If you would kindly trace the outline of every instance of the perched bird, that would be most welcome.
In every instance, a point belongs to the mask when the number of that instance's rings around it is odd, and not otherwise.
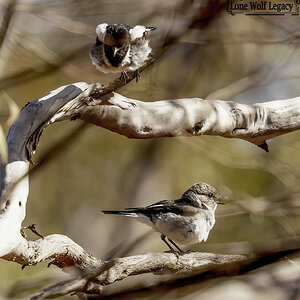
[[[101,72],[108,73],[117,73],[121,72],[125,80],[127,75],[126,71],[134,71],[143,65],[148,59],[152,49],[149,45],[149,33],[157,28],[155,27],[149,27],[138,25],[133,27],[123,24],[113,24],[109,25],[103,22],[96,27],[96,41],[91,46],[90,51],[90,55],[92,62]]]
[[[155,230],[161,233],[161,239],[167,244],[171,251],[175,251],[171,245],[167,242],[166,237],[168,238],[169,242],[174,245],[178,251],[183,252],[176,244],[195,244],[207,240],[210,231],[215,223],[215,211],[218,204],[225,204],[218,201],[222,198],[215,188],[206,183],[200,182],[195,184],[183,193],[182,198],[175,200],[164,200],[145,207],[137,208],[130,208],[120,211],[115,211],[107,210],[101,211],[105,214],[115,214],[134,218],[137,220],[150,226]]]

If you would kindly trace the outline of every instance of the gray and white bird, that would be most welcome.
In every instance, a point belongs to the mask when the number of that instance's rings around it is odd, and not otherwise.
[[[167,242],[166,237],[168,238],[169,242],[175,246],[177,250],[182,251],[176,243],[189,245],[199,243],[207,240],[210,231],[215,223],[215,211],[218,204],[225,204],[219,201],[223,197],[215,190],[217,189],[206,183],[200,182],[195,184],[183,193],[182,198],[175,200],[164,200],[145,207],[135,208],[129,208],[119,211],[106,210],[102,211],[105,214],[115,214],[134,218],[137,220],[150,226],[155,230],[161,233],[161,239],[167,244],[171,251],[175,251],[171,245]]]
[[[91,45],[90,52],[90,56],[93,64],[102,72],[107,74],[110,73],[117,73],[122,72],[122,76],[127,76],[126,71],[135,71],[147,61],[152,50],[149,44],[149,33],[157,28],[155,27],[148,27],[140,25],[130,26],[123,24],[111,24],[101,23],[96,28],[96,41]]]

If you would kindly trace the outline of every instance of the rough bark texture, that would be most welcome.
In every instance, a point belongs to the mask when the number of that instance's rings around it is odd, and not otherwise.
[[[35,241],[28,241],[24,238],[17,248],[16,248],[8,254],[2,257],[7,260],[16,262],[20,264],[24,267],[28,265],[34,265],[46,260],[54,259],[53,263],[62,268],[66,268],[71,267],[80,271],[89,270],[97,267],[102,266],[103,262],[89,254],[81,247],[69,238],[66,236],[58,234],[54,234]]]
[[[191,252],[180,255],[176,255],[173,253],[149,253],[117,259],[105,263],[98,269],[58,284],[31,295],[26,299],[44,299],[50,297],[56,297],[65,295],[71,292],[87,292],[100,293],[95,291],[95,287],[107,285],[126,278],[126,277],[140,274],[151,273],[162,275],[163,274],[174,274],[181,275],[188,274],[192,272],[204,272],[210,269],[223,265],[245,261],[249,258],[242,255],[227,255],[195,252]]]

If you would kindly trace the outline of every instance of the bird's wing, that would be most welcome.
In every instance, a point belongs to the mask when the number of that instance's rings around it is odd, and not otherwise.
[[[162,208],[168,203],[172,202],[172,200],[164,200],[160,201],[145,207],[139,207],[127,208],[124,209],[128,210],[139,210],[158,209],[158,210]]]
[[[169,205],[174,201],[170,200],[162,200],[158,202],[157,202],[146,207],[147,208],[160,208],[165,206],[169,204]]]
[[[131,39],[132,42],[137,40],[138,39],[145,37],[148,33],[156,29],[156,27],[148,27],[140,25],[137,25],[135,26],[129,30],[129,32]]]
[[[103,43],[104,43],[104,39],[106,31],[106,29],[108,25],[107,23],[103,23],[98,25],[97,25],[96,29],[96,33],[99,40],[100,41]]]
[[[195,207],[188,205],[180,199],[176,200],[163,200],[143,208],[129,208],[125,209],[127,210],[134,213],[141,213],[145,215],[155,214],[160,213],[173,213],[185,216],[190,216],[195,215],[198,211],[199,210]]]

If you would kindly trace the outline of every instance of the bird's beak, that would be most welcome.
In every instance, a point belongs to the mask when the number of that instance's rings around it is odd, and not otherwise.
[[[226,205],[226,203],[220,201],[216,201],[217,204],[220,205]]]
[[[113,54],[114,58],[117,53],[119,49],[120,48],[114,47],[113,50]]]

